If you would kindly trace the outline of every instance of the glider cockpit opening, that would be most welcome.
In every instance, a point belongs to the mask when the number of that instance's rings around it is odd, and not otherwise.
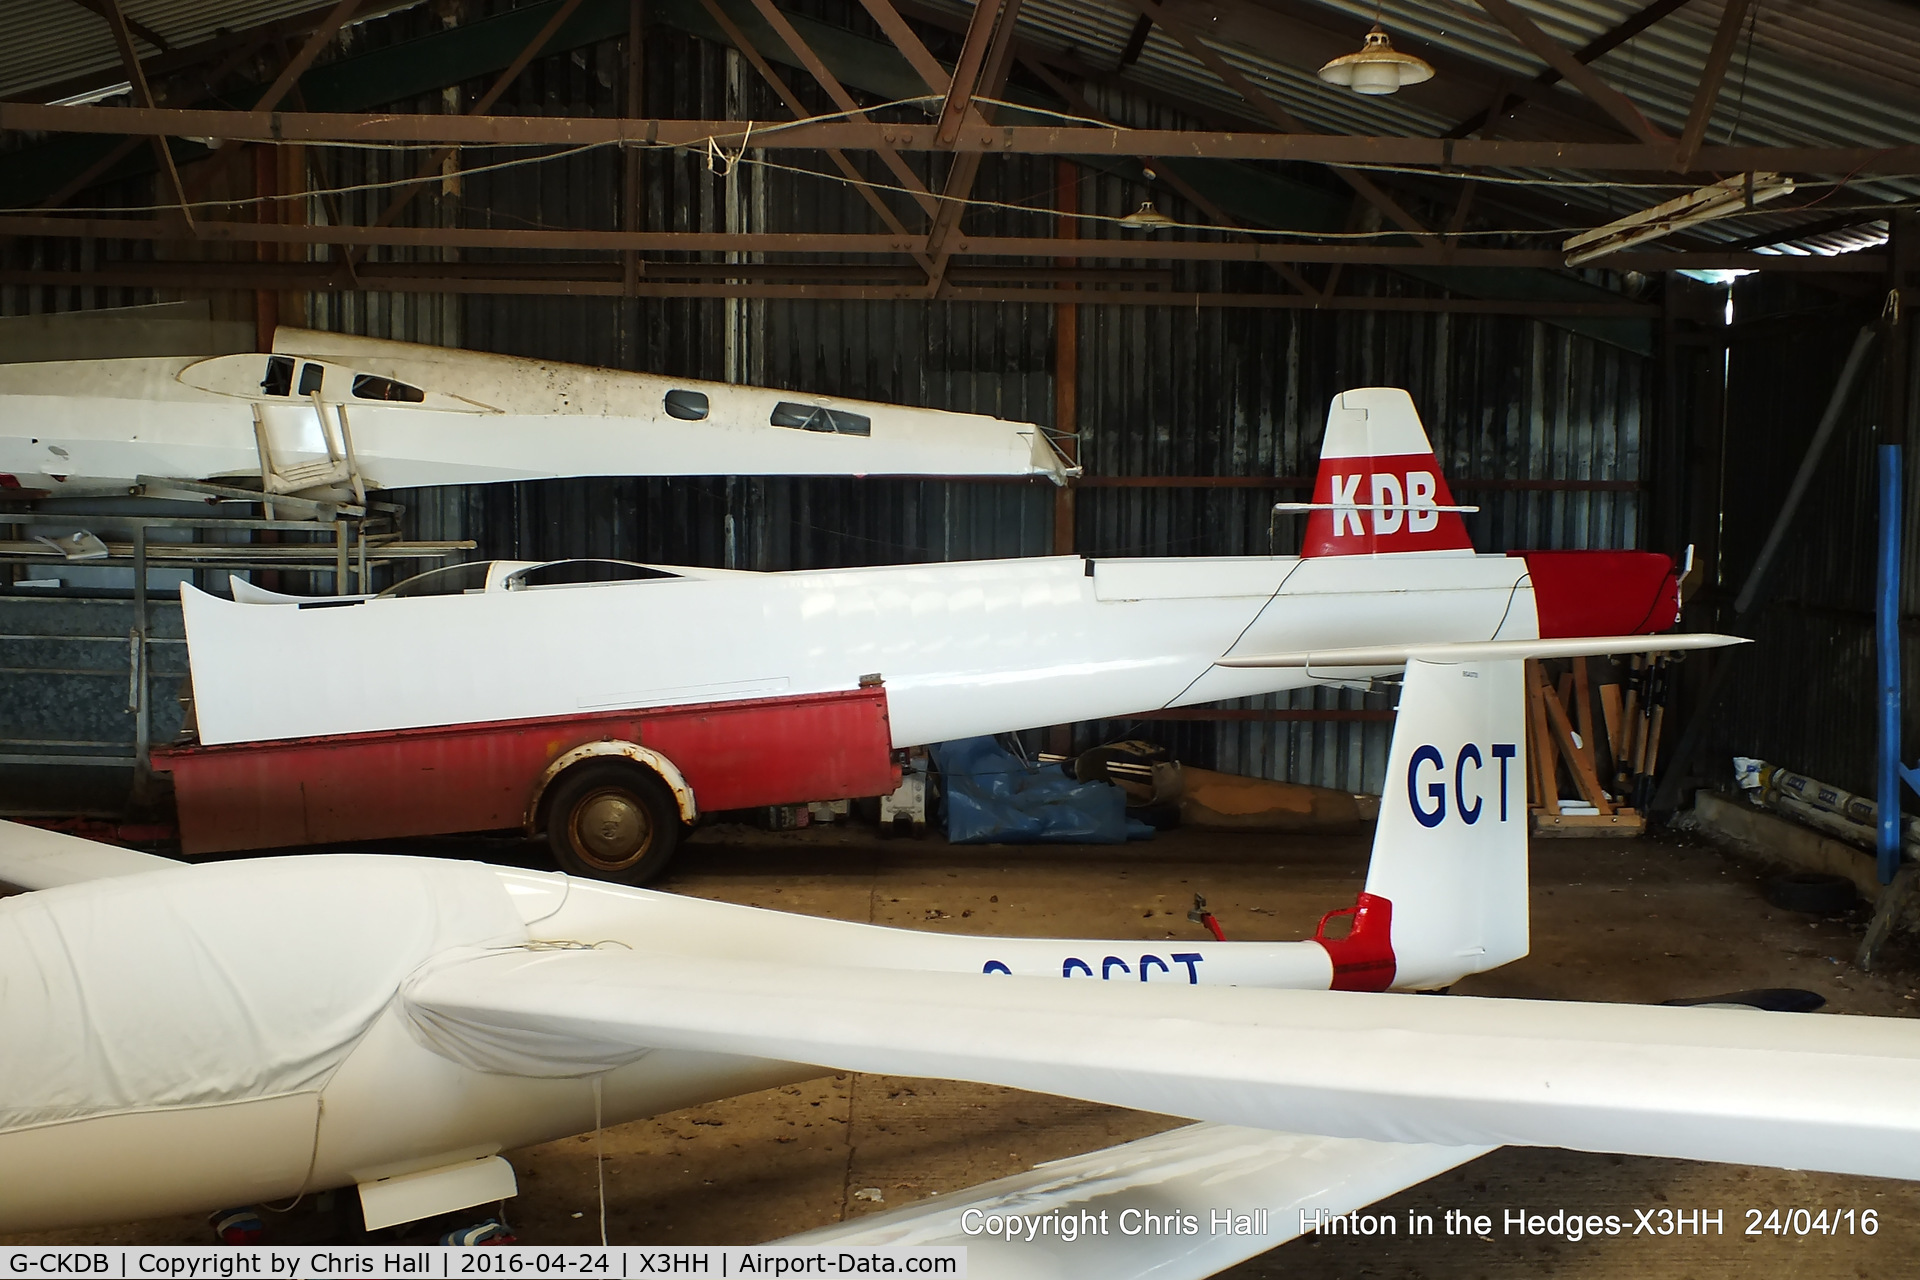
[[[535,590],[565,587],[611,585],[679,577],[681,575],[640,563],[616,559],[578,558],[551,562],[527,568],[517,569],[500,580],[500,588],[510,591]]]
[[[477,594],[570,587],[616,585],[684,576],[655,566],[609,558],[577,558],[551,561],[484,560],[437,567],[401,581],[372,597],[376,600]]]

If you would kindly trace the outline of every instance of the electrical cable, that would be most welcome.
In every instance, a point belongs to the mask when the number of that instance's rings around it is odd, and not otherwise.
[[[747,154],[754,132],[765,136],[804,126],[941,101],[931,94],[782,122],[745,121],[739,133],[715,134],[688,144],[617,140],[589,143],[546,154],[519,157],[461,169],[462,178],[550,163],[609,148],[706,150],[708,169],[724,179],[741,164],[917,199],[929,198],[973,208],[1063,217],[1099,224],[1128,225],[1128,215],[1096,214],[937,192],[915,192],[897,184],[849,177]],[[1159,228],[1311,241],[1363,241],[1401,237],[1440,239],[1551,236],[1586,230],[1585,226],[1510,228],[1415,233],[1395,228],[1366,231],[1318,231],[1241,226],[1229,228],[1209,223],[1172,221]],[[1528,177],[1363,162],[1342,166],[1358,170],[1511,186],[1533,186],[1651,193],[1696,189],[1688,184]],[[393,189],[444,180],[436,173],[280,194],[194,201],[186,209],[237,208]],[[486,149],[548,145],[528,143],[447,144],[443,143],[374,143],[330,140],[234,139],[264,145],[298,145],[402,153],[426,150]],[[14,207],[10,213],[48,212],[57,215],[164,213],[184,207],[178,203],[159,203],[140,206],[63,207],[55,212]],[[1129,129],[1090,117],[981,96],[980,102],[1125,133]],[[1821,203],[1851,183],[1855,188],[1897,178],[1886,175],[1856,183],[1857,171],[1837,179],[1798,183],[1803,189],[1832,188],[1803,209]],[[1725,217],[1775,216],[1796,211],[1776,207],[1763,210],[1738,210]],[[1904,201],[1858,206],[1864,212],[1893,211],[1914,206]]]
[[[595,1075],[591,1081],[594,1106],[596,1178],[598,1197],[598,1212],[600,1243],[604,1248],[608,1244],[603,1135],[603,1076]]]

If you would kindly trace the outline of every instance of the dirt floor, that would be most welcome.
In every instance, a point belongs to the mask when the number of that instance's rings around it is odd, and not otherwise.
[[[521,1179],[512,1222],[523,1244],[572,1244],[598,1239],[595,1152],[603,1156],[611,1243],[756,1244],[1172,1127],[1171,1119],[998,1088],[843,1074],[717,1103],[511,1154]],[[1232,1277],[1465,1279],[1478,1276],[1861,1277],[1911,1275],[1920,1246],[1920,1184],[1536,1149],[1502,1149],[1378,1205],[1398,1216],[1461,1209],[1493,1218],[1489,1235],[1300,1239],[1224,1273]],[[698,833],[662,888],[695,896],[889,925],[964,933],[1198,939],[1185,914],[1198,890],[1234,939],[1300,939],[1326,910],[1350,904],[1364,874],[1366,839],[1172,833],[1126,848],[952,848],[939,839],[881,841],[853,827],[770,833],[719,827]],[[1536,841],[1533,853],[1534,952],[1526,960],[1458,984],[1458,994],[1644,1002],[1767,986],[1805,987],[1826,996],[1833,1012],[1915,1016],[1920,954],[1903,942],[1876,975],[1860,974],[1850,961],[1866,915],[1818,920],[1772,909],[1759,893],[1765,869],[1687,839]],[[1561,1211],[1634,1218],[1633,1209],[1720,1210],[1721,1233],[1557,1239],[1502,1233],[1504,1211]],[[1748,1210],[1876,1210],[1879,1230],[1870,1235],[1747,1235]],[[5,1240],[0,1243],[207,1243],[205,1221],[185,1218]],[[268,1220],[277,1243],[306,1243],[334,1228],[310,1203]],[[1834,1080],[1834,1089],[1911,1089],[1913,1080]],[[506,860],[530,856],[508,845],[482,849]]]

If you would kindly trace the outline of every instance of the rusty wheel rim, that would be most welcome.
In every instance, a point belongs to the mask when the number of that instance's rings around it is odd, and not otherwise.
[[[651,817],[644,805],[628,792],[617,788],[606,788],[589,793],[574,807],[569,824],[570,843],[583,860],[604,871],[618,871],[631,867],[645,856],[653,843],[654,831]]]

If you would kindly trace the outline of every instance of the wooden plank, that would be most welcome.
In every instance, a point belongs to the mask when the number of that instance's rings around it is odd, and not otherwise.
[[[1550,695],[1542,676],[1540,686],[1546,719],[1552,734],[1552,739],[1568,766],[1577,790],[1588,803],[1593,804],[1603,817],[1613,813],[1612,801],[1606,790],[1601,786],[1589,760],[1585,759],[1573,740],[1573,731],[1564,706],[1558,697]]]
[[[1619,684],[1611,680],[1600,684],[1600,701],[1608,747],[1608,754],[1615,767],[1616,774],[1623,755],[1621,740],[1621,726],[1623,722],[1622,696]]]
[[[1559,815],[1559,808],[1550,734],[1545,707],[1546,687],[1538,659],[1528,659],[1525,666],[1529,718],[1528,753],[1535,790],[1535,806],[1546,814]]]
[[[1579,738],[1579,748],[1588,770],[1598,776],[1597,754],[1595,749],[1591,707],[1592,695],[1589,678],[1587,657],[1577,657],[1572,660],[1574,725]]]
[[[1625,837],[1642,835],[1645,829],[1644,816],[1627,811],[1620,811],[1610,815],[1568,814],[1553,815],[1544,813],[1534,813],[1532,821],[1533,834],[1542,837]]]

